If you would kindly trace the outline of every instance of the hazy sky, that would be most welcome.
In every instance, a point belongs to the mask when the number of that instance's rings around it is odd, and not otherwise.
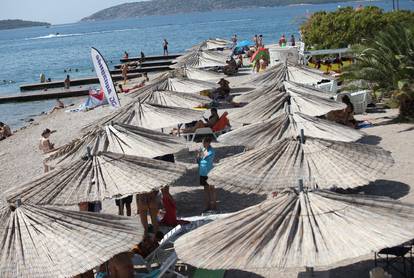
[[[54,24],[75,22],[80,20],[80,19],[100,10],[111,6],[128,2],[137,2],[137,0],[0,0],[0,19],[20,19],[50,22]]]

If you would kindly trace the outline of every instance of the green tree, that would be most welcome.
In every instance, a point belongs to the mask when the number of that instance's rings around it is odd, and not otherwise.
[[[400,24],[395,24],[378,33],[373,39],[364,40],[362,44],[355,46],[355,63],[346,69],[343,76],[346,82],[358,80],[366,81],[376,89],[388,92],[399,102],[400,110],[400,116],[403,118],[414,118],[414,28],[409,28],[405,27]]]
[[[368,6],[362,9],[356,10],[351,7],[340,8],[332,12],[327,12],[323,11],[314,13],[301,27],[302,36],[304,41],[308,48],[317,49],[340,48],[355,44],[360,43],[365,39],[371,39],[388,26],[400,23],[406,26],[414,26],[414,13],[410,11],[397,11],[385,13],[381,8]]]

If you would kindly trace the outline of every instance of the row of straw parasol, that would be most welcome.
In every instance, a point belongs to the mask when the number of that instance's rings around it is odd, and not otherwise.
[[[252,272],[268,277],[276,277],[285,269],[303,270],[307,267],[324,267],[357,261],[371,252],[403,243],[414,238],[414,206],[387,198],[338,194],[331,190],[336,187],[353,188],[365,185],[385,172],[394,163],[390,153],[379,147],[356,143],[364,134],[355,130],[317,117],[332,111],[346,108],[343,104],[333,101],[330,95],[309,85],[324,77],[313,71],[299,66],[279,64],[245,83],[257,88],[234,99],[249,103],[245,106],[229,114],[230,119],[245,125],[218,138],[220,143],[246,146],[246,152],[221,160],[209,175],[215,184],[232,191],[240,192],[268,194],[268,199],[264,202],[209,223],[179,238],[175,244],[176,253],[184,261],[197,267],[211,269],[238,269]]]
[[[189,79],[190,75],[196,76],[204,73],[199,70],[183,71],[179,76],[162,75],[142,91],[137,92],[132,102],[111,114],[83,128],[80,137],[52,152],[45,162],[55,169],[24,184],[8,190],[5,194],[8,203],[0,206],[0,243],[2,247],[0,253],[0,277],[71,277],[85,272],[107,261],[117,254],[130,250],[131,244],[139,242],[143,235],[143,229],[136,220],[113,215],[78,212],[64,209],[65,206],[75,205],[81,202],[91,202],[148,192],[169,185],[186,173],[187,169],[183,165],[156,160],[155,157],[187,150],[186,142],[179,138],[170,136],[155,129],[171,126],[201,118],[202,113],[189,108],[207,103],[208,99],[195,93],[200,91],[214,89],[218,85],[207,80],[218,80],[214,73],[210,73],[205,80]]]
[[[228,190],[268,194],[277,192],[277,196],[262,203],[213,222],[183,236],[175,244],[176,252],[182,260],[195,266],[212,269],[242,269],[271,277],[281,269],[326,266],[348,259],[354,260],[374,250],[401,243],[413,237],[412,221],[413,207],[396,201],[366,196],[341,195],[330,191],[333,186],[351,188],[364,185],[386,171],[393,163],[390,153],[378,147],[353,143],[362,137],[362,133],[315,117],[344,107],[312,87],[292,81],[286,77],[306,73],[314,78],[316,74],[299,67],[278,65],[248,82],[257,88],[251,92],[246,106],[230,113],[231,121],[249,124],[218,138],[224,144],[241,145],[247,147],[247,152],[222,160],[211,172],[212,181]],[[207,89],[214,89],[215,74],[206,71],[206,79],[201,81],[189,78],[190,74],[203,75],[203,69],[193,68],[184,59],[198,59],[194,52],[202,53],[203,59],[224,59],[222,53],[214,52],[210,48],[220,48],[227,43],[220,40],[210,40],[190,50],[194,54],[182,57],[184,67],[162,75],[143,88],[132,93],[130,103],[84,128],[81,137],[59,148],[50,155],[46,163],[57,168],[5,193],[9,205],[0,209],[2,243],[0,277],[69,277],[84,272],[125,251],[142,236],[143,230],[136,222],[118,216],[67,211],[60,207],[87,201],[98,201],[151,191],[171,184],[186,173],[187,168],[180,164],[155,160],[154,157],[185,151],[188,147],[184,139],[164,134],[158,130],[199,119],[203,113],[192,109],[193,105],[208,100],[195,93]],[[174,92],[179,88],[191,88],[184,92]],[[361,241],[368,243],[360,247]]]

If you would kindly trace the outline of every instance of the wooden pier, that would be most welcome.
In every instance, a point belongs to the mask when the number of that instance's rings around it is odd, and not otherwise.
[[[0,103],[26,102],[31,101],[35,101],[52,99],[63,98],[74,97],[78,97],[82,96],[89,95],[89,88],[85,87],[77,87],[79,88],[63,89],[55,89],[44,91],[29,92],[4,95],[0,95]]]
[[[160,55],[154,56],[145,56],[145,60],[143,61],[147,61],[162,60],[175,59],[183,54],[171,54],[167,56]],[[138,61],[142,58],[140,57],[133,57],[126,59],[124,58],[120,59],[121,64],[122,63],[126,63],[136,61]]]
[[[21,85],[19,90],[23,92],[28,91],[41,90],[55,88],[63,88],[64,86],[64,82],[65,81],[62,80],[58,81],[49,82],[41,83],[29,84]],[[70,85],[71,87],[76,86],[92,84],[98,84],[100,80],[96,77],[88,77],[90,78],[86,78],[74,79],[70,81]],[[128,79],[137,78],[142,76],[141,72],[136,72],[134,73],[132,72],[128,74]],[[112,75],[112,77],[113,81],[118,81],[123,79],[122,75],[118,74]]]
[[[168,66],[173,64],[174,59],[166,59],[168,60],[163,60],[147,61],[143,63],[139,64],[136,65],[139,67],[146,67],[163,66]],[[125,64],[119,64],[114,66],[115,69],[121,69],[121,67]]]

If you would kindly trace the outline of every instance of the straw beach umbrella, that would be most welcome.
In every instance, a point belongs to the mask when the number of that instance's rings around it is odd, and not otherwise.
[[[361,257],[382,249],[404,243],[414,237],[414,206],[389,199],[366,196],[343,195],[323,190],[305,192],[287,190],[276,197],[223,218],[216,220],[180,237],[175,243],[175,249],[180,259],[187,263],[199,268],[214,269],[238,269],[254,272],[267,277],[279,277],[282,269],[302,270],[306,267],[327,267],[338,264],[360,261]]]
[[[218,67],[222,67],[226,65],[226,61],[229,56],[224,53],[220,53],[213,51],[194,49],[180,57],[175,60],[176,63],[171,67],[176,68],[180,68],[184,66],[191,68],[203,68]]]
[[[106,133],[108,140],[108,146],[107,151],[150,158],[177,153],[188,149],[185,140],[180,137],[170,135],[156,131],[134,126],[119,124],[109,125],[106,128]]]
[[[307,137],[304,144],[297,138],[285,138],[271,145],[255,149],[221,160],[209,174],[216,184],[234,191],[268,193],[296,186],[298,179],[303,179],[304,187],[315,188],[330,188],[335,186],[345,188],[352,188],[364,185],[376,179],[378,175],[383,174],[394,163],[390,153],[377,146],[356,143],[340,142]]]
[[[282,63],[277,63],[277,64],[267,69],[262,73],[256,74],[258,75],[253,75],[253,77],[249,79],[245,82],[242,84],[251,85],[252,85],[256,87],[267,86],[272,86],[276,84],[285,80],[286,78],[286,70],[287,72],[286,66]]]
[[[329,121],[310,116],[300,113],[289,114],[285,108],[275,116],[265,121],[244,126],[224,134],[219,137],[219,142],[231,145],[239,145],[254,148],[270,145],[275,143],[282,138],[297,137],[303,129],[307,136],[337,141],[350,142],[357,141],[363,137],[363,133],[352,128]]]
[[[112,198],[117,198],[128,195],[144,193],[170,185],[186,173],[186,169],[183,165],[148,158],[119,154],[108,152],[101,152],[96,155],[84,158],[58,168],[43,175],[21,186],[8,190],[5,195],[10,203],[20,199],[24,202],[41,205],[75,205],[81,202],[89,202],[100,201]]]
[[[49,155],[45,160],[46,164],[53,167],[57,165],[64,164],[77,160],[85,156],[87,148],[90,148],[92,154],[96,154],[100,151],[108,151],[151,158],[158,156],[175,153],[186,149],[186,143],[182,138],[174,137],[164,133],[152,130],[119,123],[114,123],[104,126],[99,126],[92,132],[88,132],[76,139],[58,148]]]
[[[184,67],[183,70],[183,75],[190,79],[194,79],[206,81],[217,82],[223,77],[223,75],[212,71],[203,70],[203,69],[190,68]]]
[[[190,79],[183,77],[173,77],[170,75],[163,75],[163,76],[149,84],[135,91],[130,91],[129,95],[137,99],[145,99],[151,92],[158,91],[174,91],[186,93],[198,93],[204,91],[212,90],[219,87],[219,85],[215,83],[206,81]]]
[[[291,113],[299,112],[311,116],[319,116],[324,115],[333,110],[338,110],[346,108],[345,104],[336,101],[329,98],[329,95],[320,93],[316,93],[312,91],[303,92],[303,91],[294,90],[289,87],[284,91],[282,91],[275,89],[264,90],[264,94],[260,96],[242,108],[233,111],[228,115],[232,121],[243,123],[254,123],[266,120],[272,117],[284,107],[286,103],[289,103]]]
[[[57,278],[72,277],[90,270],[104,263],[116,255],[130,250],[132,244],[139,242],[143,235],[143,229],[136,220],[119,216],[71,211],[58,208],[39,207],[28,204],[23,204],[15,208],[5,207],[0,208],[0,261],[0,277],[7,278],[24,278],[28,277],[35,278]]]
[[[139,103],[131,113],[133,120],[131,124],[139,126],[150,129],[160,129],[168,127],[176,126],[180,124],[188,123],[201,118],[204,112],[185,108],[164,106],[147,103]]]
[[[286,80],[296,82],[298,83],[312,85],[316,85],[323,80],[327,80],[329,81],[334,80],[334,78],[329,76],[330,75],[324,75],[322,71],[321,71],[298,65],[292,66],[293,65],[288,65],[286,75]]]
[[[211,99],[207,97],[196,94],[179,92],[173,91],[155,91],[150,93],[143,99],[141,99],[141,102],[145,102],[158,105],[165,106],[187,108],[189,109],[198,107],[203,106],[210,103]]]

